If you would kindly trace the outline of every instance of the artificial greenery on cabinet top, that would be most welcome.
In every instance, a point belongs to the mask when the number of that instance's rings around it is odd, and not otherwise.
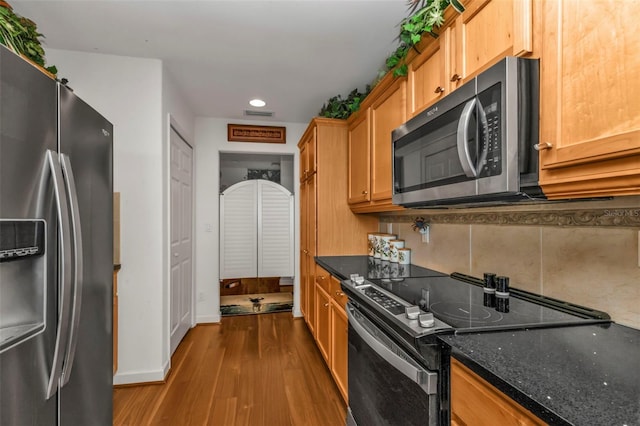
[[[457,0],[409,0],[409,16],[402,20],[399,26],[401,31],[398,36],[399,46],[385,61],[385,67],[374,82],[366,88],[365,92],[361,93],[355,88],[345,99],[338,95],[331,98],[321,108],[319,115],[323,117],[345,119],[358,110],[362,101],[370,92],[373,87],[389,72],[393,72],[394,77],[407,76],[408,67],[405,61],[410,50],[415,49],[418,53],[416,45],[421,41],[424,34],[437,37],[432,28],[441,26],[444,22],[444,11],[450,4],[459,14],[464,11],[463,5]]]
[[[5,0],[0,0],[0,44],[4,45],[15,53],[25,57],[55,76],[57,74],[57,70],[55,66],[46,66],[45,61],[45,52],[41,45],[40,38],[44,36],[38,32],[36,23],[29,19],[21,16],[15,13],[10,5]]]

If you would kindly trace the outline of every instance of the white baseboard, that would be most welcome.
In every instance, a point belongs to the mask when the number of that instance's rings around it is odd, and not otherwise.
[[[113,379],[113,385],[119,385],[143,383],[160,382],[164,381],[168,373],[170,366],[168,362],[162,369],[145,371],[125,372],[117,372]]]
[[[218,314],[206,315],[197,316],[196,319],[197,324],[208,323],[220,323],[221,321],[221,316],[219,312]]]
[[[293,316],[296,317],[302,317],[303,315],[300,309],[294,309],[293,312]]]

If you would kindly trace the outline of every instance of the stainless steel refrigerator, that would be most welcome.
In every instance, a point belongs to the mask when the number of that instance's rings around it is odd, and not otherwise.
[[[0,425],[112,425],[112,282],[113,270],[112,125],[68,88],[58,83],[4,47],[0,47]]]

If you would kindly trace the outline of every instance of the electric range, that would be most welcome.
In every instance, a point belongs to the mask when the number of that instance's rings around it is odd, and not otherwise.
[[[457,273],[448,276],[435,272],[421,277],[368,279],[354,274],[340,286],[348,297],[347,312],[349,320],[349,400],[348,425],[449,425],[449,349],[437,339],[437,335],[606,323],[611,321],[606,313],[516,289],[492,288],[491,282]],[[501,286],[505,284],[505,277],[500,277]]]

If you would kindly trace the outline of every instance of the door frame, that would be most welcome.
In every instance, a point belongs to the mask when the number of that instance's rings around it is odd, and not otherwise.
[[[195,274],[196,270],[195,263],[195,171],[196,164],[195,159],[195,146],[186,135],[189,135],[180,125],[172,114],[168,114],[168,121],[166,131],[166,183],[167,187],[165,193],[167,198],[164,204],[165,216],[165,235],[164,239],[165,249],[165,273],[166,281],[164,287],[165,296],[163,314],[163,332],[167,357],[165,361],[165,378],[169,370],[171,362],[171,317],[171,231],[171,130],[175,131],[178,135],[192,150],[194,157],[192,157],[192,168],[191,181],[192,193],[191,202],[192,206],[191,211],[191,256],[192,260],[191,265],[191,304],[190,327],[193,328],[196,324],[196,297]]]

